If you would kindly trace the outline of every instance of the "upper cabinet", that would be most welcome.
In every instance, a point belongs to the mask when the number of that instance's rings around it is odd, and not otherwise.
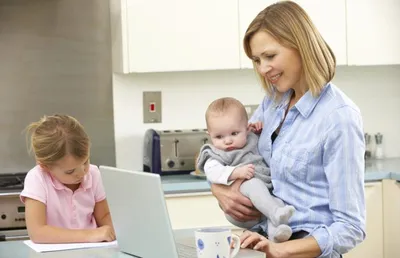
[[[400,64],[400,31],[399,27],[400,21],[400,0],[384,0],[380,1],[374,0],[347,0],[347,9],[348,65],[375,65]]]
[[[278,0],[168,0],[164,1],[144,0],[110,0],[113,62],[113,71],[123,73],[234,69],[252,68],[252,63],[243,50],[243,38],[249,24],[259,12]],[[400,29],[396,28],[400,21],[400,16],[397,12],[400,8],[400,0],[293,0],[306,10],[313,22],[335,54],[338,65],[371,65],[400,64]]]
[[[228,0],[204,0],[198,1],[176,0],[159,1],[145,0],[111,0],[110,6],[111,10],[111,20],[113,52],[113,63],[114,71],[124,73],[143,72],[178,71],[203,70],[232,69],[240,68],[239,52],[238,11],[238,5],[236,1]]]
[[[317,0],[296,0],[294,1],[304,8],[321,34],[333,51],[337,60],[337,65],[343,65],[347,64],[346,45],[346,7],[345,0],[327,0],[323,1]],[[243,38],[249,24],[260,11],[277,0],[254,0],[250,1],[246,0],[239,0],[239,12],[240,48],[241,68],[252,68],[252,62],[246,55],[243,49]]]

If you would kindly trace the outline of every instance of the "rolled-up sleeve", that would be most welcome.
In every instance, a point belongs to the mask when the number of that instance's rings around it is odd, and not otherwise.
[[[339,257],[339,255],[349,251],[365,239],[365,233],[366,213],[364,187],[364,156],[365,148],[361,115],[358,111],[347,106],[339,109],[332,113],[327,119],[327,133],[323,148],[324,153],[323,155],[324,169],[329,185],[329,207],[333,215],[334,222],[330,226],[322,225],[318,226],[310,233],[317,241],[322,252],[321,257]]]

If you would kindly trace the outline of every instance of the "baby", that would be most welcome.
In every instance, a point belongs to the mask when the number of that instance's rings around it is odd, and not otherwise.
[[[233,98],[221,98],[212,102],[209,106],[206,112],[206,119],[207,127],[212,143],[203,145],[197,160],[197,165],[200,171],[204,172],[211,183],[229,185],[233,180],[240,179],[245,179],[240,188],[241,193],[250,199],[255,207],[267,218],[269,239],[275,242],[282,242],[288,240],[293,232],[287,224],[289,219],[293,214],[295,210],[293,206],[285,205],[283,201],[273,196],[270,192],[272,188],[270,170],[264,162],[263,157],[259,155],[257,146],[258,140],[258,136],[252,132],[262,130],[262,123],[248,124],[248,117],[244,106],[237,100]],[[237,221],[226,214],[227,219],[236,226],[249,229],[259,223],[262,219],[256,221],[244,222]]]

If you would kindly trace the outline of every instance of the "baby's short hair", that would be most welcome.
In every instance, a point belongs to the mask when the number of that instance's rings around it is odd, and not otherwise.
[[[211,115],[219,115],[224,113],[233,109],[236,109],[239,113],[241,117],[245,120],[247,125],[248,120],[248,116],[245,108],[243,104],[238,100],[234,98],[230,97],[223,97],[225,98],[220,98],[213,101],[207,108],[205,116],[207,127],[209,127],[209,119]]]

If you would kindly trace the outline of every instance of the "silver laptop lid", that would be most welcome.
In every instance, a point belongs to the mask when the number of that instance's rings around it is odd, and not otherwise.
[[[161,183],[159,175],[143,172],[136,172],[104,166],[100,166],[101,174],[116,234],[119,247],[121,251],[139,257],[163,257],[174,258],[178,257],[171,226],[167,210]]]

